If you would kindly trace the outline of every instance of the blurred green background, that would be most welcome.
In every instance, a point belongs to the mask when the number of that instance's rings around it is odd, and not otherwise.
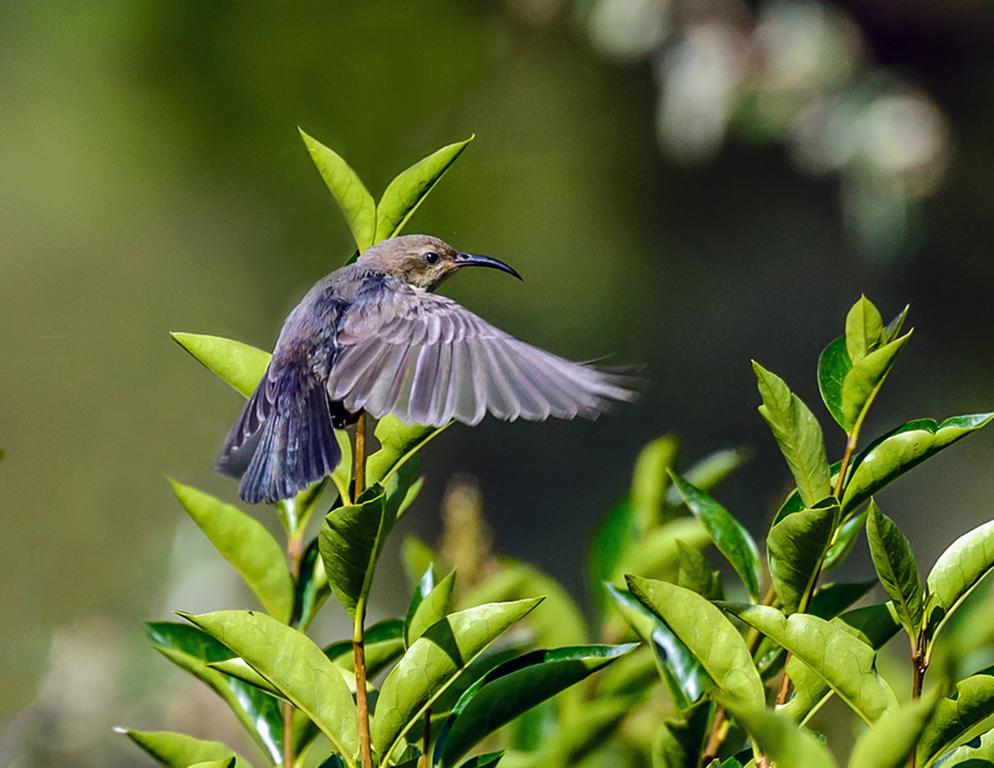
[[[350,238],[295,132],[298,124],[346,157],[377,194],[397,171],[438,146],[477,133],[475,141],[408,227],[509,261],[527,277],[523,285],[491,273],[460,276],[444,291],[509,331],[568,356],[646,362],[647,391],[639,403],[597,423],[502,424],[452,428],[426,452],[427,488],[406,527],[432,538],[447,477],[456,472],[477,476],[498,549],[541,566],[582,596],[585,545],[597,520],[626,488],[632,460],[643,442],[668,430],[681,433],[688,458],[725,446],[750,446],[757,455],[718,496],[759,528],[784,488],[786,474],[756,409],[749,357],[781,373],[813,407],[818,401],[814,370],[820,348],[839,332],[846,307],[864,290],[889,316],[910,301],[916,334],[869,426],[872,433],[909,418],[993,409],[994,373],[990,295],[994,230],[994,10],[979,0],[855,0],[834,4],[700,0],[454,0],[300,3],[117,2],[4,4],[0,9],[0,439],[4,532],[0,541],[0,763],[5,765],[144,766],[143,758],[109,730],[116,723],[228,737],[229,716],[143,644],[140,622],[178,608],[195,611],[252,604],[171,497],[163,473],[233,499],[234,484],[212,474],[213,458],[240,401],[168,340],[169,329],[216,333],[270,348],[283,316],[314,281],[348,257]],[[994,438],[982,434],[916,473],[880,502],[907,530],[926,565],[954,536],[992,515]],[[375,615],[401,609],[396,566],[374,589]]]

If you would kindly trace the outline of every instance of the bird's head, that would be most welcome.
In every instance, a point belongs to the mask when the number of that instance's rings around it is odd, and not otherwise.
[[[359,263],[367,265],[399,278],[411,285],[427,290],[432,290],[451,274],[461,268],[471,266],[489,267],[501,270],[522,279],[516,270],[498,259],[486,256],[462,252],[436,237],[425,235],[407,235],[388,239],[368,249],[360,256]]]

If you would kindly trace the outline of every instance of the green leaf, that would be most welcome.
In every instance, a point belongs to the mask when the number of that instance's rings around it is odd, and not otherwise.
[[[604,588],[604,584],[614,582],[621,574],[621,564],[629,548],[635,540],[636,536],[634,509],[630,497],[626,497],[611,509],[598,525],[590,544],[587,564],[588,586],[599,615],[604,616],[610,605],[610,599]]]
[[[145,624],[145,631],[154,648],[179,667],[191,673],[215,691],[225,702],[246,730],[274,764],[280,764],[283,756],[282,714],[278,703],[273,697],[240,680],[232,678],[211,667],[210,663],[232,658],[231,651],[208,634],[190,625],[171,622],[151,622]]]
[[[762,708],[743,706],[740,702],[732,701],[723,702],[739,724],[756,743],[761,753],[772,759],[775,764],[787,768],[834,768],[836,764],[828,749],[816,738],[787,718]]]
[[[715,705],[713,701],[707,699],[682,713],[682,719],[669,719],[664,721],[658,729],[652,743],[651,752],[653,768],[696,768],[700,761],[699,757],[705,747],[706,739],[713,720]]]
[[[832,582],[823,584],[815,590],[808,612],[821,618],[828,620],[836,617],[863,597],[878,583],[875,579],[861,582]]]
[[[229,677],[258,689],[273,698],[286,698],[273,685],[238,656],[228,658],[210,662],[208,666]]]
[[[978,734],[994,715],[994,668],[989,668],[956,683],[954,692],[948,697],[940,699],[934,713],[921,735],[917,750],[917,767],[927,768],[948,751],[966,742]]]
[[[745,528],[721,505],[701,490],[693,486],[677,474],[670,472],[674,485],[695,517],[702,523],[718,549],[728,560],[742,579],[752,597],[759,597],[761,576],[759,553],[754,541]]]
[[[818,379],[819,389],[823,402],[835,421],[847,432],[852,425],[845,418],[843,408],[843,383],[852,366],[846,347],[845,336],[840,336],[831,342],[821,353],[818,363]]]
[[[329,739],[340,754],[351,756],[358,751],[355,703],[341,672],[306,635],[262,614],[244,611],[222,611],[214,613],[184,617],[214,637],[243,659],[307,716]]]
[[[447,612],[455,583],[455,571],[451,571],[421,599],[408,616],[405,622],[405,645],[409,647],[412,643],[422,636],[427,629],[444,618]]]
[[[849,512],[889,483],[941,450],[987,425],[994,417],[990,412],[948,418],[939,425],[932,419],[915,420],[905,424],[874,442],[857,457],[843,495],[842,506],[843,514]]]
[[[958,748],[945,758],[941,764],[942,768],[991,768],[994,764],[994,730],[989,730],[973,743]]]
[[[303,630],[307,628],[322,606],[330,593],[330,587],[319,550],[318,539],[314,538],[306,548],[301,558],[299,569],[300,573],[295,586],[294,612],[291,624]]]
[[[718,450],[706,456],[681,473],[684,479],[696,487],[707,492],[714,488],[729,475],[748,461],[752,453],[747,449],[739,448]],[[674,504],[678,504],[682,501],[675,489],[671,488],[667,491],[667,502]]]
[[[772,607],[729,603],[723,605],[725,609],[782,646],[807,666],[826,683],[867,723],[872,723],[883,714],[896,706],[894,694],[875,670],[875,653],[873,648],[835,624],[805,613],[788,617]]]
[[[204,761],[191,765],[190,768],[235,768],[236,764],[236,759],[233,755],[232,757],[225,759]]]
[[[550,766],[579,766],[583,758],[605,742],[637,705],[641,697],[623,696],[605,696],[585,702],[584,706],[573,710],[557,731],[546,740],[544,746],[527,764],[531,768],[546,768]]]
[[[812,507],[831,494],[829,466],[826,457],[822,430],[817,420],[801,399],[791,392],[783,380],[754,361],[753,366],[763,404],[759,406],[759,412],[770,427],[797,485],[798,492],[806,507]]]
[[[790,515],[772,527],[767,539],[767,554],[772,582],[786,613],[792,613],[805,606],[813,589],[839,519],[839,506],[835,501]]]
[[[270,354],[258,348],[226,338],[181,332],[171,332],[170,336],[197,360],[245,398],[250,397],[268,367]]]
[[[680,586],[694,591],[709,599],[721,599],[722,593],[721,574],[717,571],[712,569],[707,559],[697,548],[690,546],[678,539],[676,541],[679,557],[677,579],[676,583]]]
[[[848,431],[852,431],[856,426],[862,424],[865,416],[880,390],[898,355],[911,336],[911,332],[874,350],[854,364],[851,370],[846,374],[842,389],[842,403],[844,420]]]
[[[593,673],[633,650],[636,644],[623,645],[588,645],[535,651],[496,667],[465,692],[454,707],[441,732],[436,746],[435,759],[442,766],[451,766],[484,738],[523,713],[581,681]]]
[[[882,716],[874,726],[863,733],[855,743],[848,766],[852,768],[905,768],[938,701],[938,697],[934,693]]]
[[[404,653],[404,622],[399,619],[384,619],[366,628],[364,637],[365,655],[367,678],[371,679],[385,669]],[[325,655],[337,665],[350,672],[354,672],[354,651],[351,639],[333,643],[324,648]]]
[[[892,601],[900,621],[913,645],[917,642],[923,611],[921,582],[916,562],[910,544],[892,520],[881,512],[875,501],[871,499],[867,524],[867,535],[871,557],[883,588]]]
[[[633,576],[626,576],[628,587],[637,599],[663,621],[696,658],[720,690],[752,706],[761,707],[765,699],[763,685],[743,638],[721,611],[707,600],[694,592],[669,583]]]
[[[179,733],[167,731],[141,731],[117,728],[116,732],[124,734],[153,758],[168,768],[186,768],[196,763],[214,760],[223,760],[235,756],[237,768],[251,768],[251,764],[222,742],[202,740]]]
[[[632,629],[652,650],[658,672],[666,684],[678,709],[683,710],[697,702],[714,685],[708,673],[687,647],[666,624],[629,591],[609,585],[608,590],[618,610]]]
[[[373,745],[382,762],[389,756],[407,731],[423,714],[425,710],[486,647],[511,626],[539,605],[540,599],[528,599],[511,602],[488,604],[453,613],[431,627],[411,645],[384,681],[377,702],[376,711],[371,727]]]
[[[282,548],[261,524],[236,508],[194,488],[170,479],[174,494],[190,516],[224,558],[232,565],[269,613],[284,623],[289,621],[293,609],[294,589]]]
[[[371,585],[376,563],[387,535],[395,522],[397,505],[388,501],[382,486],[374,485],[365,491],[356,505],[347,505],[331,511],[324,520],[319,536],[319,547],[330,587],[350,616],[365,615],[365,602]]]
[[[927,658],[930,658],[935,640],[949,619],[968,596],[994,568],[994,521],[990,521],[961,536],[939,557],[927,578],[927,597],[925,602],[926,632],[929,643]]]
[[[377,423],[374,433],[381,448],[368,457],[366,469],[366,484],[371,486],[377,483],[383,484],[425,445],[449,426],[439,428],[405,424],[391,414],[387,414]]]
[[[869,510],[865,509],[858,514],[850,516],[839,528],[835,537],[835,541],[829,548],[824,559],[822,569],[823,573],[828,571],[838,566],[846,559],[853,549],[858,538],[863,529]]]
[[[373,198],[353,169],[336,153],[307,134],[302,129],[298,129],[312,160],[346,219],[358,249],[364,251],[381,238],[375,238],[377,227],[377,210]]]
[[[448,169],[475,136],[471,136],[465,140],[445,146],[421,160],[401,173],[390,182],[383,194],[376,210],[375,242],[396,236]]]
[[[884,337],[884,331],[882,318],[878,310],[865,296],[861,296],[848,313],[845,324],[846,330],[845,336],[847,352],[852,361],[855,365],[878,347]]]
[[[674,435],[665,435],[648,443],[640,452],[636,460],[632,481],[631,501],[637,530],[644,533],[662,522],[663,505],[665,500],[668,483],[667,471],[675,461],[678,449],[678,441]]]
[[[504,751],[496,751],[475,756],[462,763],[458,768],[495,768],[501,760],[504,755]]]
[[[438,561],[438,553],[424,541],[413,535],[408,535],[401,544],[401,560],[405,575],[409,583],[416,588],[422,576],[428,568]]]

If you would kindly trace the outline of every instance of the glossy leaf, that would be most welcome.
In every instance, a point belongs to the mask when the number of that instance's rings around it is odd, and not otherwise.
[[[233,678],[210,666],[214,662],[230,659],[232,652],[208,634],[191,625],[171,622],[151,622],[145,624],[145,631],[154,648],[171,661],[200,679],[221,697],[253,739],[275,764],[280,764],[283,756],[282,714],[278,702],[270,695],[257,689],[254,685]]]
[[[403,654],[405,648],[404,641],[404,623],[398,619],[385,619],[366,628],[364,638],[367,679],[371,679],[387,668]],[[339,666],[351,673],[354,669],[354,651],[351,639],[329,644],[324,650],[325,655]]]
[[[839,528],[835,537],[835,541],[829,548],[825,556],[822,569],[823,573],[833,569],[844,562],[853,549],[864,527],[868,512],[867,508],[857,514],[850,516]]]
[[[184,617],[227,646],[264,677],[311,720],[330,740],[338,752],[344,755],[354,755],[358,748],[355,703],[341,672],[306,635],[284,625],[272,618],[258,613],[242,611],[221,611],[214,613]]]
[[[917,749],[917,768],[928,768],[945,753],[973,738],[988,722],[994,713],[994,668],[988,668],[957,683],[953,694],[939,700],[935,712],[922,733]]]
[[[632,711],[641,697],[623,696],[605,697],[585,701],[584,706],[573,710],[557,731],[546,740],[542,749],[526,764],[531,768],[546,768],[550,766],[576,766],[581,764],[583,758],[602,745]]]
[[[687,647],[662,620],[629,591],[609,585],[608,590],[618,610],[632,629],[652,650],[658,671],[666,684],[678,709],[683,710],[695,703],[714,685],[704,668]]]
[[[465,692],[456,704],[439,737],[435,752],[436,765],[451,766],[481,740],[528,710],[583,680],[591,674],[633,650],[637,646],[630,645],[593,645],[534,651],[496,667]]]
[[[950,618],[968,596],[994,568],[994,521],[990,521],[961,536],[939,557],[927,578],[927,596],[925,604],[926,632],[929,642],[929,657],[936,638]]]
[[[375,484],[365,491],[356,505],[347,505],[331,511],[325,519],[319,535],[319,548],[330,587],[350,616],[364,615],[366,598],[370,589],[376,564],[385,539],[396,519],[396,505],[387,503],[386,494],[381,486]]]
[[[756,743],[761,753],[769,758],[777,765],[786,768],[835,768],[836,764],[828,749],[816,738],[787,718],[762,708],[746,707],[735,701],[722,702],[733,715],[736,721]]]
[[[500,762],[505,753],[502,751],[496,751],[475,756],[460,764],[459,768],[495,768]]]
[[[921,581],[915,559],[910,544],[893,521],[881,512],[875,501],[871,500],[867,524],[867,537],[872,560],[882,586],[892,601],[900,621],[914,644],[917,640],[923,612]]]
[[[301,558],[299,567],[300,573],[295,585],[294,610],[292,625],[305,630],[318,612],[330,593],[330,587],[319,550],[318,539],[314,538],[306,548]]]
[[[874,350],[854,364],[845,377],[842,388],[842,403],[843,415],[847,431],[851,431],[864,420],[865,416],[880,390],[898,355],[911,336],[911,332]]]
[[[823,584],[815,590],[808,612],[814,615],[827,620],[834,618],[847,609],[867,594],[877,583],[876,579],[862,582],[831,582]]]
[[[630,496],[627,496],[612,508],[600,522],[593,536],[588,553],[587,572],[589,589],[599,614],[603,617],[610,605],[610,599],[604,588],[604,584],[615,582],[622,574],[622,562],[637,535],[634,511]]]
[[[989,730],[968,745],[961,746],[948,755],[941,763],[942,768],[991,768],[994,764],[994,730]]]
[[[255,347],[230,339],[214,336],[180,332],[171,332],[170,336],[191,355],[245,398],[251,396],[266,370],[270,359],[269,353]]]
[[[379,449],[368,457],[366,469],[366,482],[369,487],[377,483],[384,484],[395,473],[425,445],[449,426],[439,428],[405,424],[389,413],[379,420],[374,431],[375,436],[380,445]]]
[[[405,623],[405,643],[407,647],[424,634],[427,629],[444,618],[447,612],[455,583],[455,571],[451,571],[418,602],[412,614],[409,614]]]
[[[908,764],[908,758],[915,752],[916,746],[936,705],[938,697],[933,694],[899,708],[882,716],[873,727],[864,732],[855,743],[848,766],[852,768],[905,768]]]
[[[345,218],[359,250],[364,251],[380,238],[374,239],[377,228],[377,210],[373,198],[353,169],[335,152],[301,130],[300,134],[314,163]]]
[[[204,761],[192,765],[190,768],[235,768],[238,759],[233,756],[225,759]]]
[[[794,614],[788,617],[772,607],[729,603],[722,605],[725,609],[782,646],[807,666],[826,683],[867,723],[872,723],[883,714],[896,706],[894,694],[875,670],[875,651],[867,644],[833,623],[808,614]]]
[[[468,139],[445,146],[408,168],[391,181],[384,192],[376,209],[375,243],[394,236],[400,233],[406,223],[448,169],[474,137],[470,135]]]
[[[943,449],[985,426],[994,418],[994,414],[984,413],[947,418],[940,425],[931,419],[922,419],[909,422],[874,442],[857,457],[843,495],[842,505],[843,513],[850,511],[895,479]]]
[[[682,548],[701,549],[711,543],[712,538],[702,522],[693,517],[681,517],[662,524],[637,541],[625,554],[612,581],[619,582],[625,573],[637,573],[644,576],[674,581],[678,578]]]
[[[285,698],[281,692],[240,657],[232,656],[232,657],[215,661],[209,663],[209,667],[229,677],[258,689],[271,697]]]
[[[707,736],[713,719],[715,707],[713,700],[706,700],[681,713],[683,719],[669,719],[663,722],[655,734],[651,748],[652,768],[697,768],[699,757],[705,746]]]
[[[806,507],[813,507],[832,493],[829,483],[830,470],[826,457],[822,430],[817,420],[800,398],[792,393],[784,381],[754,361],[753,366],[763,404],[759,406],[759,412],[770,427],[796,483],[799,494]]]
[[[865,296],[861,296],[847,314],[845,325],[845,335],[847,352],[851,360],[856,364],[877,348],[884,338],[884,330],[882,317],[876,307]]]
[[[114,729],[119,733],[126,735],[136,744],[157,761],[168,768],[186,768],[197,763],[215,760],[223,760],[235,756],[237,768],[251,768],[251,763],[235,753],[231,748],[221,742],[198,739],[184,734],[167,731],[141,731],[129,729]]]
[[[174,494],[190,516],[224,558],[232,565],[269,613],[284,623],[289,621],[293,609],[294,589],[282,548],[261,524],[238,509],[192,487],[170,479]]]
[[[528,599],[511,602],[482,605],[452,614],[431,627],[411,645],[387,676],[381,688],[371,728],[374,749],[382,761],[391,754],[402,737],[439,695],[489,644],[538,605],[541,599]]]
[[[675,461],[679,445],[675,436],[665,435],[650,442],[642,449],[637,457],[633,473],[631,493],[631,502],[637,530],[644,533],[661,522],[664,503],[669,482],[667,471]]]
[[[772,527],[767,539],[767,554],[772,583],[786,613],[793,613],[806,604],[813,589],[839,519],[839,508],[836,502],[809,509],[790,515]]]
[[[701,490],[693,486],[681,477],[671,472],[673,483],[684,500],[688,508],[703,525],[717,548],[728,560],[743,581],[752,596],[758,598],[760,591],[760,562],[758,549],[748,531],[721,505]]]
[[[748,705],[762,707],[764,700],[763,685],[744,640],[729,620],[710,602],[694,592],[669,583],[628,575],[627,580],[631,593],[665,623],[694,656],[720,690]]]
[[[847,432],[851,426],[844,417],[842,391],[844,379],[853,366],[846,349],[845,336],[840,336],[831,342],[821,353],[818,363],[818,379],[819,389],[823,402],[835,421]]]
[[[688,545],[677,538],[676,542],[679,556],[678,564],[677,585],[690,589],[709,599],[721,599],[722,593],[721,574],[717,571],[712,569],[709,562],[699,549]]]
[[[413,535],[408,535],[401,544],[401,560],[405,575],[409,583],[415,588],[426,570],[439,560],[438,553],[424,541]]]

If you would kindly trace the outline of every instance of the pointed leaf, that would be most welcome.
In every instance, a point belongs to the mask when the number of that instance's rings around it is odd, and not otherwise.
[[[871,556],[882,586],[893,602],[898,617],[913,643],[917,641],[923,611],[921,582],[916,562],[910,544],[893,521],[881,512],[875,501],[871,499],[867,528],[867,535]]]
[[[354,755],[358,749],[355,703],[341,672],[306,635],[262,614],[244,611],[221,611],[214,613],[184,617],[227,646],[274,686],[321,730],[341,754]]]
[[[282,548],[261,524],[238,509],[192,487],[170,479],[174,494],[194,521],[224,558],[232,565],[269,613],[284,623],[289,621],[293,607],[293,585]]]
[[[452,681],[495,639],[539,604],[540,599],[528,599],[513,602],[489,604],[454,613],[429,628],[422,637],[415,641],[388,675],[381,688],[371,728],[374,749],[382,760],[391,754],[402,737]]]
[[[425,569],[416,583],[410,600],[408,606],[404,621],[404,630],[403,634],[405,647],[409,644],[407,640],[407,629],[414,615],[421,603],[436,586],[438,579],[435,567],[434,562],[430,562]]]
[[[847,433],[852,425],[845,417],[843,409],[843,383],[852,366],[846,347],[845,336],[840,336],[831,342],[821,353],[818,364],[818,381],[820,394],[826,407],[833,418]]]
[[[269,364],[270,354],[258,348],[233,340],[220,337],[182,332],[171,332],[170,336],[197,360],[245,398],[251,396]]]
[[[364,642],[367,679],[371,679],[387,668],[403,654],[405,648],[404,641],[404,623],[398,619],[385,619],[366,628]],[[350,672],[354,672],[354,648],[351,640],[344,640],[330,644],[324,650],[325,655],[337,665]]]
[[[787,768],[835,768],[836,764],[831,754],[825,746],[812,735],[787,718],[762,708],[746,707],[739,702],[729,701],[724,703],[739,724],[755,742],[762,754],[772,759],[775,765]]]
[[[482,739],[533,707],[565,690],[634,649],[636,644],[623,645],[590,645],[535,651],[505,663],[492,670],[462,695],[442,729],[435,750],[436,763],[445,766],[453,765]]]
[[[589,547],[587,563],[588,586],[599,615],[603,616],[608,611],[611,601],[603,585],[615,581],[621,574],[621,564],[629,548],[635,540],[636,536],[634,509],[630,497],[626,497],[612,508],[597,526]]]
[[[405,642],[408,646],[424,634],[427,629],[444,618],[447,612],[455,582],[455,571],[452,571],[433,588],[417,606],[413,614],[405,624]]]
[[[829,482],[830,471],[826,457],[822,429],[817,420],[801,399],[792,393],[784,381],[754,361],[753,366],[763,404],[759,406],[760,413],[770,427],[796,483],[801,498],[807,507],[813,507],[832,493]]]
[[[927,577],[927,597],[925,605],[926,633],[929,640],[929,657],[936,638],[951,616],[969,595],[994,568],[994,521],[990,521],[961,536],[940,556]]]
[[[676,488],[683,498],[688,508],[703,525],[718,549],[728,560],[741,578],[752,596],[758,598],[760,590],[760,566],[759,553],[754,541],[746,529],[721,505],[701,490],[693,486],[680,476],[671,472],[671,477]]]
[[[844,420],[851,430],[861,423],[884,383],[899,353],[912,335],[909,333],[872,351],[853,365],[852,369],[846,374],[842,389],[842,401]]]
[[[302,130],[298,130],[314,163],[345,218],[359,250],[363,251],[373,244],[377,225],[377,213],[375,203],[371,195],[353,169],[336,153],[307,134]]]
[[[674,435],[665,435],[650,442],[641,450],[636,460],[632,481],[631,500],[637,530],[644,533],[661,522],[668,483],[667,471],[675,461],[678,449],[678,442]]]
[[[381,448],[368,457],[366,472],[366,481],[369,486],[379,483],[383,484],[425,445],[449,426],[439,428],[405,424],[389,413],[378,421],[374,433]]]
[[[505,753],[502,751],[497,751],[475,756],[460,764],[459,768],[495,768],[500,762]]]
[[[861,735],[854,746],[848,768],[905,768],[936,705],[938,698],[933,693],[882,716],[876,724]]]
[[[989,730],[969,744],[958,748],[943,759],[941,764],[942,768],[991,768],[994,764],[994,730]]]
[[[767,554],[772,582],[786,613],[793,613],[806,604],[813,589],[839,519],[839,506],[835,501],[790,515],[772,527],[767,540]]]
[[[884,337],[884,331],[882,318],[878,310],[865,296],[861,296],[847,314],[846,323],[846,345],[849,358],[856,364],[878,347]]]
[[[865,509],[858,514],[850,516],[839,528],[835,537],[835,541],[829,548],[825,556],[822,568],[823,573],[833,569],[844,562],[853,549],[858,538],[863,529],[869,510]]]
[[[808,612],[827,620],[834,618],[847,609],[867,594],[877,583],[876,579],[862,582],[852,582],[826,583],[818,587],[815,591]]]
[[[251,768],[251,764],[222,742],[202,740],[179,733],[167,731],[140,731],[129,729],[114,729],[119,733],[123,733],[158,762],[169,768],[187,768],[192,764],[213,760],[222,760],[235,756],[237,768]]]
[[[466,140],[445,146],[421,160],[398,175],[386,188],[376,209],[376,220],[375,238],[376,242],[395,236],[400,233],[406,223],[448,169],[474,137],[470,136]]]
[[[701,754],[705,747],[706,739],[714,717],[715,705],[713,701],[707,700],[680,714],[683,719],[669,719],[663,722],[657,731],[652,743],[652,768],[696,768]]]
[[[994,668],[988,668],[957,683],[951,696],[940,699],[931,719],[921,735],[917,750],[917,767],[927,768],[948,751],[966,742],[978,734],[994,715]]]
[[[871,647],[834,623],[806,614],[794,614],[788,618],[773,607],[728,603],[722,607],[785,648],[820,677],[866,722],[872,723],[885,712],[897,706],[894,694],[875,670],[875,652]]]
[[[300,574],[295,585],[294,612],[291,624],[305,631],[331,592],[319,549],[319,542],[316,537],[306,548],[300,560]]]
[[[717,571],[712,569],[707,559],[697,548],[690,546],[678,538],[676,542],[679,555],[677,579],[676,583],[680,586],[694,591],[709,599],[721,599],[722,593],[721,574]]]
[[[752,706],[761,707],[765,699],[763,685],[744,640],[736,629],[717,607],[696,593],[665,582],[628,575],[627,580],[631,593],[664,622],[696,658],[717,686],[725,693]]]
[[[210,662],[209,667],[233,679],[253,687],[273,698],[273,697],[285,699],[281,692],[262,676],[243,659],[235,656],[226,659]]]
[[[987,425],[994,416],[991,412],[947,418],[940,425],[931,419],[922,419],[909,422],[874,442],[857,457],[844,491],[842,503],[843,513],[849,512],[889,483],[941,450]]]
[[[233,756],[226,759],[204,761],[192,765],[190,768],[235,768],[238,760]]]
[[[422,540],[415,536],[411,535],[405,538],[401,545],[401,559],[405,575],[409,583],[415,588],[425,571],[439,560],[438,554],[435,550]]]

